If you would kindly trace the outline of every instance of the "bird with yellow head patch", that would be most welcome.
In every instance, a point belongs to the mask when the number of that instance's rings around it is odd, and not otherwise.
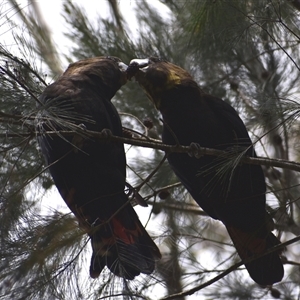
[[[266,209],[266,200],[265,195],[266,189],[265,178],[261,166],[236,163],[236,153],[252,157],[256,156],[253,145],[243,122],[232,106],[218,98],[204,93],[188,72],[172,63],[153,57],[145,59],[133,59],[128,68],[129,77],[135,77],[136,81],[141,85],[150,99],[163,116],[163,126],[162,139],[164,143],[171,145],[179,144],[188,146],[194,143],[204,147],[222,150],[235,155],[227,159],[209,156],[204,156],[197,158],[184,153],[169,153],[168,160],[174,172],[202,209],[213,218],[221,221],[225,226],[242,260],[248,260],[245,265],[252,279],[260,285],[269,285],[281,281],[284,273],[283,266],[280,257],[280,252],[276,251],[263,255],[273,247],[281,243],[271,231],[273,227],[273,221]],[[250,261],[257,256],[259,258]]]

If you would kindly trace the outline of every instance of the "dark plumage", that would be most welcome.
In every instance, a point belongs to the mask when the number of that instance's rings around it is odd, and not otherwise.
[[[47,135],[46,130],[75,130],[78,125],[83,129],[100,132],[104,129],[110,130],[114,136],[122,136],[122,128],[119,116],[111,100],[117,91],[126,81],[125,65],[116,57],[97,57],[84,60],[71,64],[62,76],[54,83],[48,86],[40,97],[40,101],[45,105],[40,108],[40,118],[38,129],[45,133],[39,137],[39,143],[56,186],[64,200],[91,238],[93,253],[91,261],[90,272],[92,278],[98,277],[105,265],[115,274],[128,279],[132,279],[140,273],[150,274],[154,270],[155,260],[160,257],[160,252],[140,222],[124,191],[126,175],[126,162],[124,148],[121,143],[105,142],[80,134],[75,134],[71,136],[53,135]]]
[[[210,216],[223,222],[240,256],[244,260],[263,253],[281,242],[271,233],[273,226],[273,221],[267,212],[265,206],[266,202],[265,195],[266,188],[264,175],[261,166],[254,165],[236,164],[236,157],[235,153],[244,151],[246,155],[254,157],[256,156],[253,146],[244,124],[234,109],[227,103],[213,96],[204,94],[190,75],[185,70],[171,63],[154,58],[143,60],[133,59],[129,66],[131,77],[136,70],[135,78],[144,89],[153,103],[162,114],[164,122],[162,137],[164,143],[172,145],[179,143],[187,146],[192,143],[196,143],[203,147],[225,150],[233,154],[231,160],[209,156],[203,156],[198,159],[187,154],[170,153],[168,159],[173,170],[196,201]],[[283,266],[278,252],[273,252],[245,265],[252,279],[262,285],[270,285],[281,280],[283,276]],[[140,70],[137,70],[136,64],[140,65]]]

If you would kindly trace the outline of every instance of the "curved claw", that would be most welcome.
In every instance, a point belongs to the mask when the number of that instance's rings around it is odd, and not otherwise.
[[[85,124],[81,123],[77,125],[79,126],[78,127],[82,130],[86,131],[87,128]]]
[[[203,155],[199,153],[199,151],[201,148],[201,146],[197,143],[192,142],[190,145],[190,148],[188,154],[190,157],[194,157],[198,159],[203,156]]]
[[[128,182],[125,182],[125,187],[126,185],[129,189],[130,194],[132,194],[133,192],[134,198],[134,199],[138,205],[139,205],[143,207],[148,207],[148,205],[146,201],[144,199],[135,188],[131,186]]]
[[[112,136],[113,135],[111,130],[106,128],[105,128],[101,131],[101,135],[106,138],[108,138]]]

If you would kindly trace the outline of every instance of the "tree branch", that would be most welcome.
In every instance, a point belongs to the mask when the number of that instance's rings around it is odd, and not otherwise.
[[[41,133],[37,132],[37,135],[45,134],[53,136],[58,135],[66,136],[70,135],[79,134],[83,134],[87,137],[91,137],[96,138],[100,140],[118,142],[131,145],[136,146],[155,149],[164,151],[168,153],[193,153],[198,157],[206,155],[211,156],[216,156],[220,157],[233,159],[232,154],[228,152],[220,150],[201,147],[196,150],[190,146],[174,145],[168,145],[161,142],[156,141],[132,138],[128,138],[111,135],[108,136],[107,133],[97,132],[86,130],[79,127],[78,126],[78,130],[74,131],[49,131]],[[272,159],[265,157],[250,157],[239,155],[238,161],[242,163],[257,165],[262,165],[276,167],[297,171],[300,171],[300,163],[285,160],[281,159]],[[29,133],[27,134],[0,134],[0,138],[3,137],[12,137],[29,136],[33,133]]]
[[[230,273],[235,270],[242,265],[248,263],[266,255],[273,252],[276,252],[283,249],[287,246],[294,243],[299,241],[300,240],[300,236],[298,236],[288,241],[277,246],[271,248],[267,251],[264,253],[260,255],[254,256],[244,261],[235,264],[220,274],[209,280],[204,283],[197,286],[184,292],[179,293],[164,297],[159,300],[169,300],[179,298],[185,296],[191,295],[200,290],[216,282]]]

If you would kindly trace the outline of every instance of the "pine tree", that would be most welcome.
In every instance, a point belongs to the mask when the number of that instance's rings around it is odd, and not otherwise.
[[[0,11],[1,20],[9,27],[18,49],[13,52],[4,42],[0,44],[0,106],[1,168],[0,219],[1,225],[0,296],[5,299],[200,299],[267,299],[275,298],[294,299],[299,297],[299,270],[298,237],[300,233],[299,174],[299,96],[300,62],[299,1],[273,0],[219,0],[187,1],[161,0],[171,13],[167,20],[162,18],[150,1],[142,0],[135,2],[136,14],[140,30],[137,35],[131,32],[118,1],[110,0],[111,19],[100,17],[92,23],[84,9],[71,0],[63,1],[66,38],[70,41],[69,52],[60,57],[49,31],[34,1],[29,2],[28,10],[23,9],[16,1],[10,0]],[[118,92],[113,101],[121,116],[127,137],[133,140],[127,144],[128,181],[134,186],[149,204],[148,209],[136,207],[140,217],[164,256],[151,276],[142,275],[130,282],[112,276],[107,270],[98,280],[88,278],[89,251],[88,239],[57,194],[39,151],[36,140],[35,122],[38,117],[38,97],[46,86],[62,73],[62,59],[70,62],[85,58],[103,55],[117,56],[128,64],[132,58],[154,56],[162,57],[188,70],[204,90],[227,101],[237,110],[247,126],[259,156],[267,158],[260,162],[263,166],[267,184],[267,209],[275,219],[276,233],[287,247],[284,253],[285,275],[282,282],[267,288],[260,287],[251,280],[239,260],[231,241],[220,222],[211,219],[201,210],[179,182],[166,162],[165,148],[159,143],[161,130],[160,116],[136,82],[129,82]],[[145,147],[131,145],[136,140]],[[13,19],[11,12],[16,13],[19,19]]]

